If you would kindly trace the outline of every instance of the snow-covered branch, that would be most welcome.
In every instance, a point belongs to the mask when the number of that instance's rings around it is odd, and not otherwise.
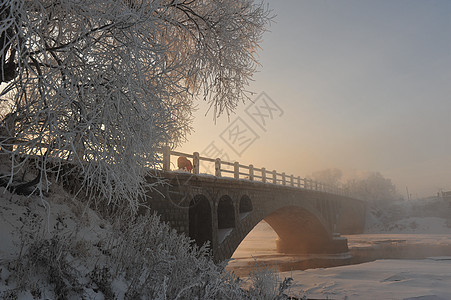
[[[5,132],[0,143],[3,150],[13,155],[11,176],[19,173],[25,164],[14,159],[20,156],[26,160],[32,158],[37,168],[43,171],[38,187],[41,191],[47,187],[49,171],[55,171],[57,180],[69,164],[75,168],[86,193],[114,204],[125,203],[136,212],[139,198],[143,196],[147,171],[160,163],[155,150],[162,145],[178,145],[190,130],[194,96],[201,95],[214,107],[214,116],[231,110],[246,96],[245,87],[257,67],[256,50],[267,25],[271,21],[270,13],[265,6],[248,0],[204,1],[132,0],[123,1],[111,0],[50,1],[46,0],[3,0],[0,5],[0,58],[1,82],[9,83],[1,93],[3,110],[9,113],[2,123]]]

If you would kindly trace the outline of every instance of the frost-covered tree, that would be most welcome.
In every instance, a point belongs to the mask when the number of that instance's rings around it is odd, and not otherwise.
[[[361,177],[348,180],[346,184],[345,183],[345,188],[351,192],[351,194],[357,198],[366,200],[374,204],[378,203],[381,204],[385,204],[390,202],[394,200],[398,200],[400,196],[397,191],[396,186],[392,183],[391,179],[386,178],[378,172],[371,172]]]
[[[31,156],[38,170],[38,176],[34,182],[40,191],[48,187],[48,175],[51,167],[57,180],[70,171],[67,166],[75,166],[85,192],[114,204],[124,204],[135,212],[146,185],[144,177],[149,169],[160,163],[156,148],[166,145],[176,146],[190,129],[193,100],[198,96],[209,102],[215,116],[234,109],[237,103],[248,96],[245,88],[257,66],[256,53],[264,31],[272,17],[266,5],[249,0],[81,0],[2,0],[0,6],[0,80],[4,87],[1,93],[4,116],[0,145],[3,151],[11,154],[12,168],[8,176],[9,186],[13,185],[13,177],[21,171]]]
[[[332,186],[338,186],[340,185],[340,181],[342,177],[343,173],[340,169],[334,168],[330,169],[326,169],[312,173],[312,178],[316,181]]]

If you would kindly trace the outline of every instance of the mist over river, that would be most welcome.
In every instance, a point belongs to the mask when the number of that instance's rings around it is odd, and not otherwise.
[[[422,233],[377,233],[353,235],[347,235],[349,252],[335,255],[316,254],[308,255],[297,255],[277,253],[275,241],[278,236],[265,221],[259,223],[240,245],[229,262],[227,268],[240,276],[247,276],[254,265],[255,261],[268,267],[273,267],[279,272],[302,270],[317,268],[324,268],[363,263],[383,259],[422,259],[430,257],[438,257],[451,256],[451,233],[430,234]]]
[[[289,255],[277,252],[275,240],[279,237],[265,221],[261,222],[250,232],[237,249],[227,267],[231,271],[241,277],[246,277],[255,266],[256,262],[260,269],[262,265],[277,270],[280,279],[291,277],[293,281],[288,294],[298,299],[358,299],[443,300],[451,300],[451,208],[450,199],[432,197],[427,199],[393,202],[380,209],[372,206],[367,212],[365,234],[347,235],[349,252],[335,255]]]

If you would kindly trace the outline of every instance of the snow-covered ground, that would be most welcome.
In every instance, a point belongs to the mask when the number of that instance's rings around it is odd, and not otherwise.
[[[256,258],[258,262],[268,265],[277,264],[281,278],[290,277],[294,279],[290,294],[299,298],[305,296],[310,299],[451,299],[451,237],[450,220],[445,216],[450,216],[448,203],[433,201],[424,205],[420,203],[404,203],[388,211],[375,211],[369,217],[368,233],[360,235],[347,236],[351,252],[347,254],[323,256],[288,256],[276,252],[275,241],[277,237],[267,223],[261,222],[242,244],[227,267],[239,274]],[[78,229],[71,238],[78,240],[76,252],[70,252],[67,259],[88,256],[92,268],[98,259],[103,259],[101,245],[112,226],[83,205],[56,188],[43,200],[51,202],[50,212],[46,203],[35,197],[29,197],[12,194],[0,187],[0,293],[15,286],[16,282],[6,282],[11,274],[6,266],[21,252],[24,241],[31,240],[27,235],[43,239],[56,232],[62,236],[74,228]],[[351,255],[360,254],[373,261],[359,264],[334,267],[310,269],[303,271],[297,270],[309,268],[309,264],[345,264],[352,260]],[[98,284],[90,283],[85,288],[85,295],[89,295],[92,299],[102,299],[106,291],[100,292]],[[54,295],[52,290],[42,288],[38,291],[42,297],[35,297],[36,290],[17,294],[20,299],[41,298],[47,295]],[[125,281],[115,281],[111,290],[116,296],[125,294]],[[44,281],[44,275],[34,275],[31,279],[38,283]],[[80,264],[79,269],[87,267]],[[83,277],[87,282],[89,278]]]
[[[14,194],[0,187],[0,297],[7,299],[54,299],[56,296],[52,288],[42,283],[47,281],[46,276],[51,274],[35,274],[32,269],[38,269],[38,267],[17,263],[19,261],[27,261],[27,249],[32,244],[42,241],[48,248],[43,247],[40,254],[42,263],[50,263],[45,259],[48,257],[53,258],[51,245],[45,244],[44,240],[55,241],[55,245],[61,246],[59,256],[62,256],[65,243],[72,239],[77,240],[78,247],[71,249],[70,259],[74,261],[76,257],[81,256],[87,257],[88,265],[94,266],[96,262],[102,255],[97,247],[89,247],[93,245],[99,245],[105,240],[111,229],[111,225],[103,220],[91,210],[86,208],[85,205],[73,199],[59,187],[55,187],[50,196],[40,199],[36,196],[26,196]],[[92,299],[98,299],[103,296],[96,287],[87,286],[85,294]],[[37,286],[35,291],[21,290],[19,286],[24,278],[31,285]],[[16,265],[25,266],[25,270],[14,270],[22,277],[13,276],[12,270]],[[64,266],[60,263],[61,273],[66,271]],[[116,294],[124,294],[124,291],[115,290]],[[77,268],[83,268],[81,264],[77,264]],[[43,266],[41,270],[47,270]],[[115,286],[120,288],[119,284]]]
[[[302,270],[295,270],[300,267],[309,268],[308,263],[300,263],[299,261],[329,260],[332,265],[334,260],[345,262],[347,257],[303,256],[293,256],[277,253],[275,243],[277,236],[267,224],[263,222],[257,225],[240,246],[229,263],[229,268],[244,276],[248,265],[254,259],[269,265],[275,264],[280,273],[280,277],[290,277],[294,279],[290,294],[300,298],[305,296],[309,299],[417,299],[428,300],[451,299],[451,250],[450,205],[441,199],[424,201],[400,202],[386,211],[375,210],[368,217],[367,234],[347,236],[350,252],[354,256],[349,262],[360,260],[356,256],[361,255],[361,260],[369,262],[343,266]],[[292,271],[286,269],[292,267]]]
[[[123,222],[109,221],[55,185],[47,196],[42,198],[32,195],[28,197],[12,193],[0,186],[0,299],[99,299],[258,299],[259,294],[278,293],[276,276],[268,277],[267,284],[258,286],[237,280],[226,273],[210,259],[206,248],[191,248],[190,240],[164,224],[154,215],[143,215],[136,218],[129,218],[123,213]],[[243,289],[244,284],[249,290]]]

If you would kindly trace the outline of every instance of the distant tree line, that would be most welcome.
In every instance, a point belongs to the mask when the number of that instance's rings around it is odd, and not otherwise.
[[[323,183],[335,186],[338,186],[350,192],[354,197],[374,203],[382,204],[398,200],[403,197],[398,192],[396,186],[392,183],[391,179],[386,178],[379,172],[367,172],[358,176],[351,177],[345,181],[343,179],[343,173],[340,169],[334,168],[326,169],[312,173],[312,178]]]

